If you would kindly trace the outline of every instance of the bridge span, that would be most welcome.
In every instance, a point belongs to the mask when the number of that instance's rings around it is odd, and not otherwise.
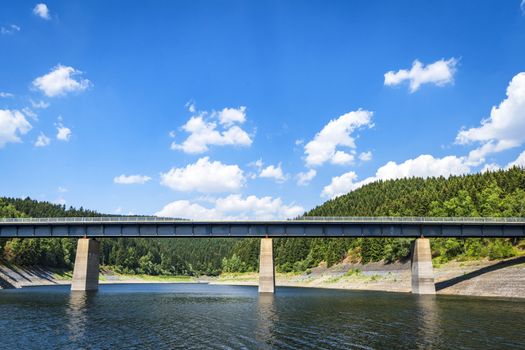
[[[185,220],[157,217],[68,217],[66,218],[28,218],[0,219],[0,237],[171,237],[395,237],[402,238],[433,237],[455,237],[459,238],[476,237],[525,237],[525,218],[436,218],[414,217],[308,217],[292,220]]]
[[[437,218],[415,217],[307,217],[291,220],[186,220],[156,217],[127,217],[15,218],[0,219],[0,238],[73,237],[79,238],[71,290],[97,290],[99,275],[99,243],[96,238],[111,237],[254,237],[261,238],[259,277],[259,293],[275,293],[275,273],[272,237],[344,237],[413,238],[411,263],[412,275],[412,292],[416,294],[435,294],[435,288],[429,237],[433,238],[444,237],[467,238],[471,237],[486,238],[525,238],[525,218]]]

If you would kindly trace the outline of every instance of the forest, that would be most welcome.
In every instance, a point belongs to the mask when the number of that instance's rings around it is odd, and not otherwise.
[[[445,216],[468,217],[525,217],[525,169],[515,167],[510,169],[459,176],[428,178],[411,178],[374,182],[347,194],[328,201],[304,214],[306,216],[424,216],[441,217]],[[101,242],[101,264],[112,268],[119,272],[158,275],[217,275],[223,272],[249,272],[258,270],[259,239],[205,238],[152,239],[136,238],[103,238]],[[364,263],[382,261],[389,263],[409,259],[411,239],[386,238],[280,238],[274,240],[275,268],[280,272],[303,272],[323,262],[330,266],[344,260]],[[13,264],[26,266],[36,265],[72,269],[76,247],[76,240],[67,238],[0,239],[0,259]],[[453,260],[502,259],[522,253],[525,249],[525,239],[458,239],[434,238],[431,243],[434,264],[441,264]],[[106,216],[93,211],[29,199],[0,198],[0,217],[51,217]]]

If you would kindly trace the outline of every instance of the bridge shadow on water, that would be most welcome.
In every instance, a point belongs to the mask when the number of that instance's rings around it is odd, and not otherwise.
[[[447,288],[467,280],[480,276],[484,274],[502,269],[508,267],[520,264],[525,263],[525,256],[522,256],[497,263],[493,265],[485,267],[457,277],[444,281],[436,283],[435,286],[437,291]]]

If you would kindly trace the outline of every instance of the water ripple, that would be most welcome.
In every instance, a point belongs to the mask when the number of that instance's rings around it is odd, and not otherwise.
[[[525,322],[525,301],[499,300],[484,298],[438,297],[418,297],[406,294],[336,291],[282,288],[274,295],[258,295],[256,288],[184,284],[168,285],[103,285],[98,293],[69,292],[67,287],[42,287],[11,291],[0,291],[0,348],[13,349],[199,349],[469,349],[503,348],[514,349],[525,348],[525,336],[516,328]]]

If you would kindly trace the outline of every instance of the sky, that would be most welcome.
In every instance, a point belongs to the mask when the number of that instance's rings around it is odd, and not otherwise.
[[[204,0],[153,1],[0,1],[0,196],[26,197],[113,214],[155,215],[199,219],[290,219],[326,201],[377,180],[408,177],[451,176],[506,168],[514,165],[525,166],[525,0],[459,1],[293,1]]]

